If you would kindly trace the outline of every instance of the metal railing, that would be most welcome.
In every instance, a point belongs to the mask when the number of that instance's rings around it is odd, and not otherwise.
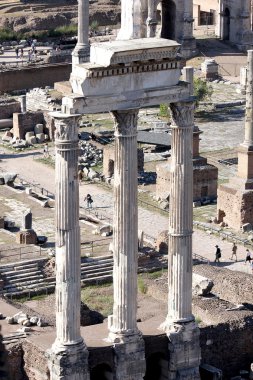
[[[32,246],[30,246],[23,246],[15,248],[0,249],[0,263],[13,261],[13,258],[16,258],[17,260],[28,259],[25,256],[33,254],[33,259],[35,254],[38,258],[39,257],[43,256],[45,251],[39,246],[30,245]]]

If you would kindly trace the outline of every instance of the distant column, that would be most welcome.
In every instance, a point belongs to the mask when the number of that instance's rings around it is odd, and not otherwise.
[[[145,373],[145,360],[144,343],[141,335],[137,327],[137,281],[138,237],[138,216],[137,193],[137,122],[138,110],[112,111],[115,122],[115,157],[114,180],[114,227],[113,240],[114,262],[113,280],[114,282],[114,301],[113,314],[109,319],[109,341],[113,342],[116,355],[116,378],[127,380],[142,380]]]
[[[155,37],[156,35],[156,29],[157,25],[156,12],[155,1],[153,0],[148,0],[148,17],[146,21],[147,27],[147,37],[150,38]]]
[[[252,110],[253,104],[253,50],[249,50],[248,53],[247,78],[246,93],[246,101],[245,124],[245,135],[244,142],[239,146],[238,153],[238,176],[246,180],[246,189],[253,189],[253,108]]]
[[[169,249],[168,256],[168,313],[167,318],[162,327],[166,332],[170,341],[169,345],[169,349],[171,357],[169,368],[169,379],[175,379],[180,380],[186,378],[193,380],[199,379],[199,373],[198,368],[200,359],[199,336],[199,331],[192,313],[192,240],[193,218],[193,174],[192,151],[192,137],[194,121],[193,115],[194,109],[194,103],[190,102],[173,103],[170,105],[172,118],[172,147],[171,158],[170,191],[169,233],[168,242]],[[187,372],[190,377],[184,377]]]
[[[77,172],[78,156],[78,117],[75,115],[69,115],[65,116],[60,114],[55,117],[55,146],[56,150],[55,163],[56,187],[55,211],[56,235],[56,339],[49,353],[49,358],[51,374],[51,380],[89,380],[88,367],[88,352],[80,333],[80,239],[79,216],[79,188]]]
[[[72,54],[72,63],[75,64],[80,64],[89,61],[90,50],[89,43],[89,0],[78,0],[78,41],[76,46]]]
[[[25,113],[27,111],[26,100],[26,95],[22,95],[20,98],[21,110],[22,113]]]
[[[141,38],[141,17],[142,19],[141,10],[141,0],[122,0],[121,3],[121,27],[119,33],[117,37],[118,40],[127,40],[132,39]]]

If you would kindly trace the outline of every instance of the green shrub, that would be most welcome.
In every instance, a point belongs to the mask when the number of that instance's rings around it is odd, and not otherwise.
[[[205,81],[200,78],[194,78],[194,95],[196,98],[196,107],[198,107],[200,101],[202,101],[209,98],[210,99],[213,92],[213,89],[211,85],[210,85]]]
[[[141,292],[139,293],[146,294],[148,290],[148,286],[147,285],[144,281],[142,277],[139,276],[138,279],[138,290]]]

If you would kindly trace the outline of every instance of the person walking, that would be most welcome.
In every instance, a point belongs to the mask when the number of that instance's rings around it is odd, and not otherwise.
[[[235,260],[237,263],[237,247],[234,241],[232,248],[232,252],[231,259],[232,261],[235,256]]]
[[[88,195],[84,198],[84,201],[88,202],[87,203],[87,208],[92,208],[93,199],[92,198],[90,194],[86,194]]]
[[[220,262],[220,260],[219,260],[221,257],[221,250],[218,245],[214,246],[216,247],[215,260],[214,262]]]
[[[252,257],[251,259],[251,254],[249,250],[250,249],[246,249],[246,253],[245,264],[248,262],[251,263]]]
[[[45,142],[43,151],[44,155],[44,158],[48,158],[49,156],[48,144],[46,143]]]
[[[19,54],[19,48],[17,47],[15,48],[16,58],[18,58]]]
[[[78,174],[78,178],[80,186],[81,185],[83,178],[83,173],[82,169],[79,169]]]

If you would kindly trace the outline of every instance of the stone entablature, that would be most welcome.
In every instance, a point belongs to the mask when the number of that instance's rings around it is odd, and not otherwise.
[[[128,64],[134,62],[140,62],[152,60],[158,60],[171,58],[175,58],[179,50],[180,45],[174,41],[160,38],[144,39],[138,39],[126,41],[117,41],[93,44],[91,47],[90,62],[98,64],[106,67],[109,66],[119,64]]]

